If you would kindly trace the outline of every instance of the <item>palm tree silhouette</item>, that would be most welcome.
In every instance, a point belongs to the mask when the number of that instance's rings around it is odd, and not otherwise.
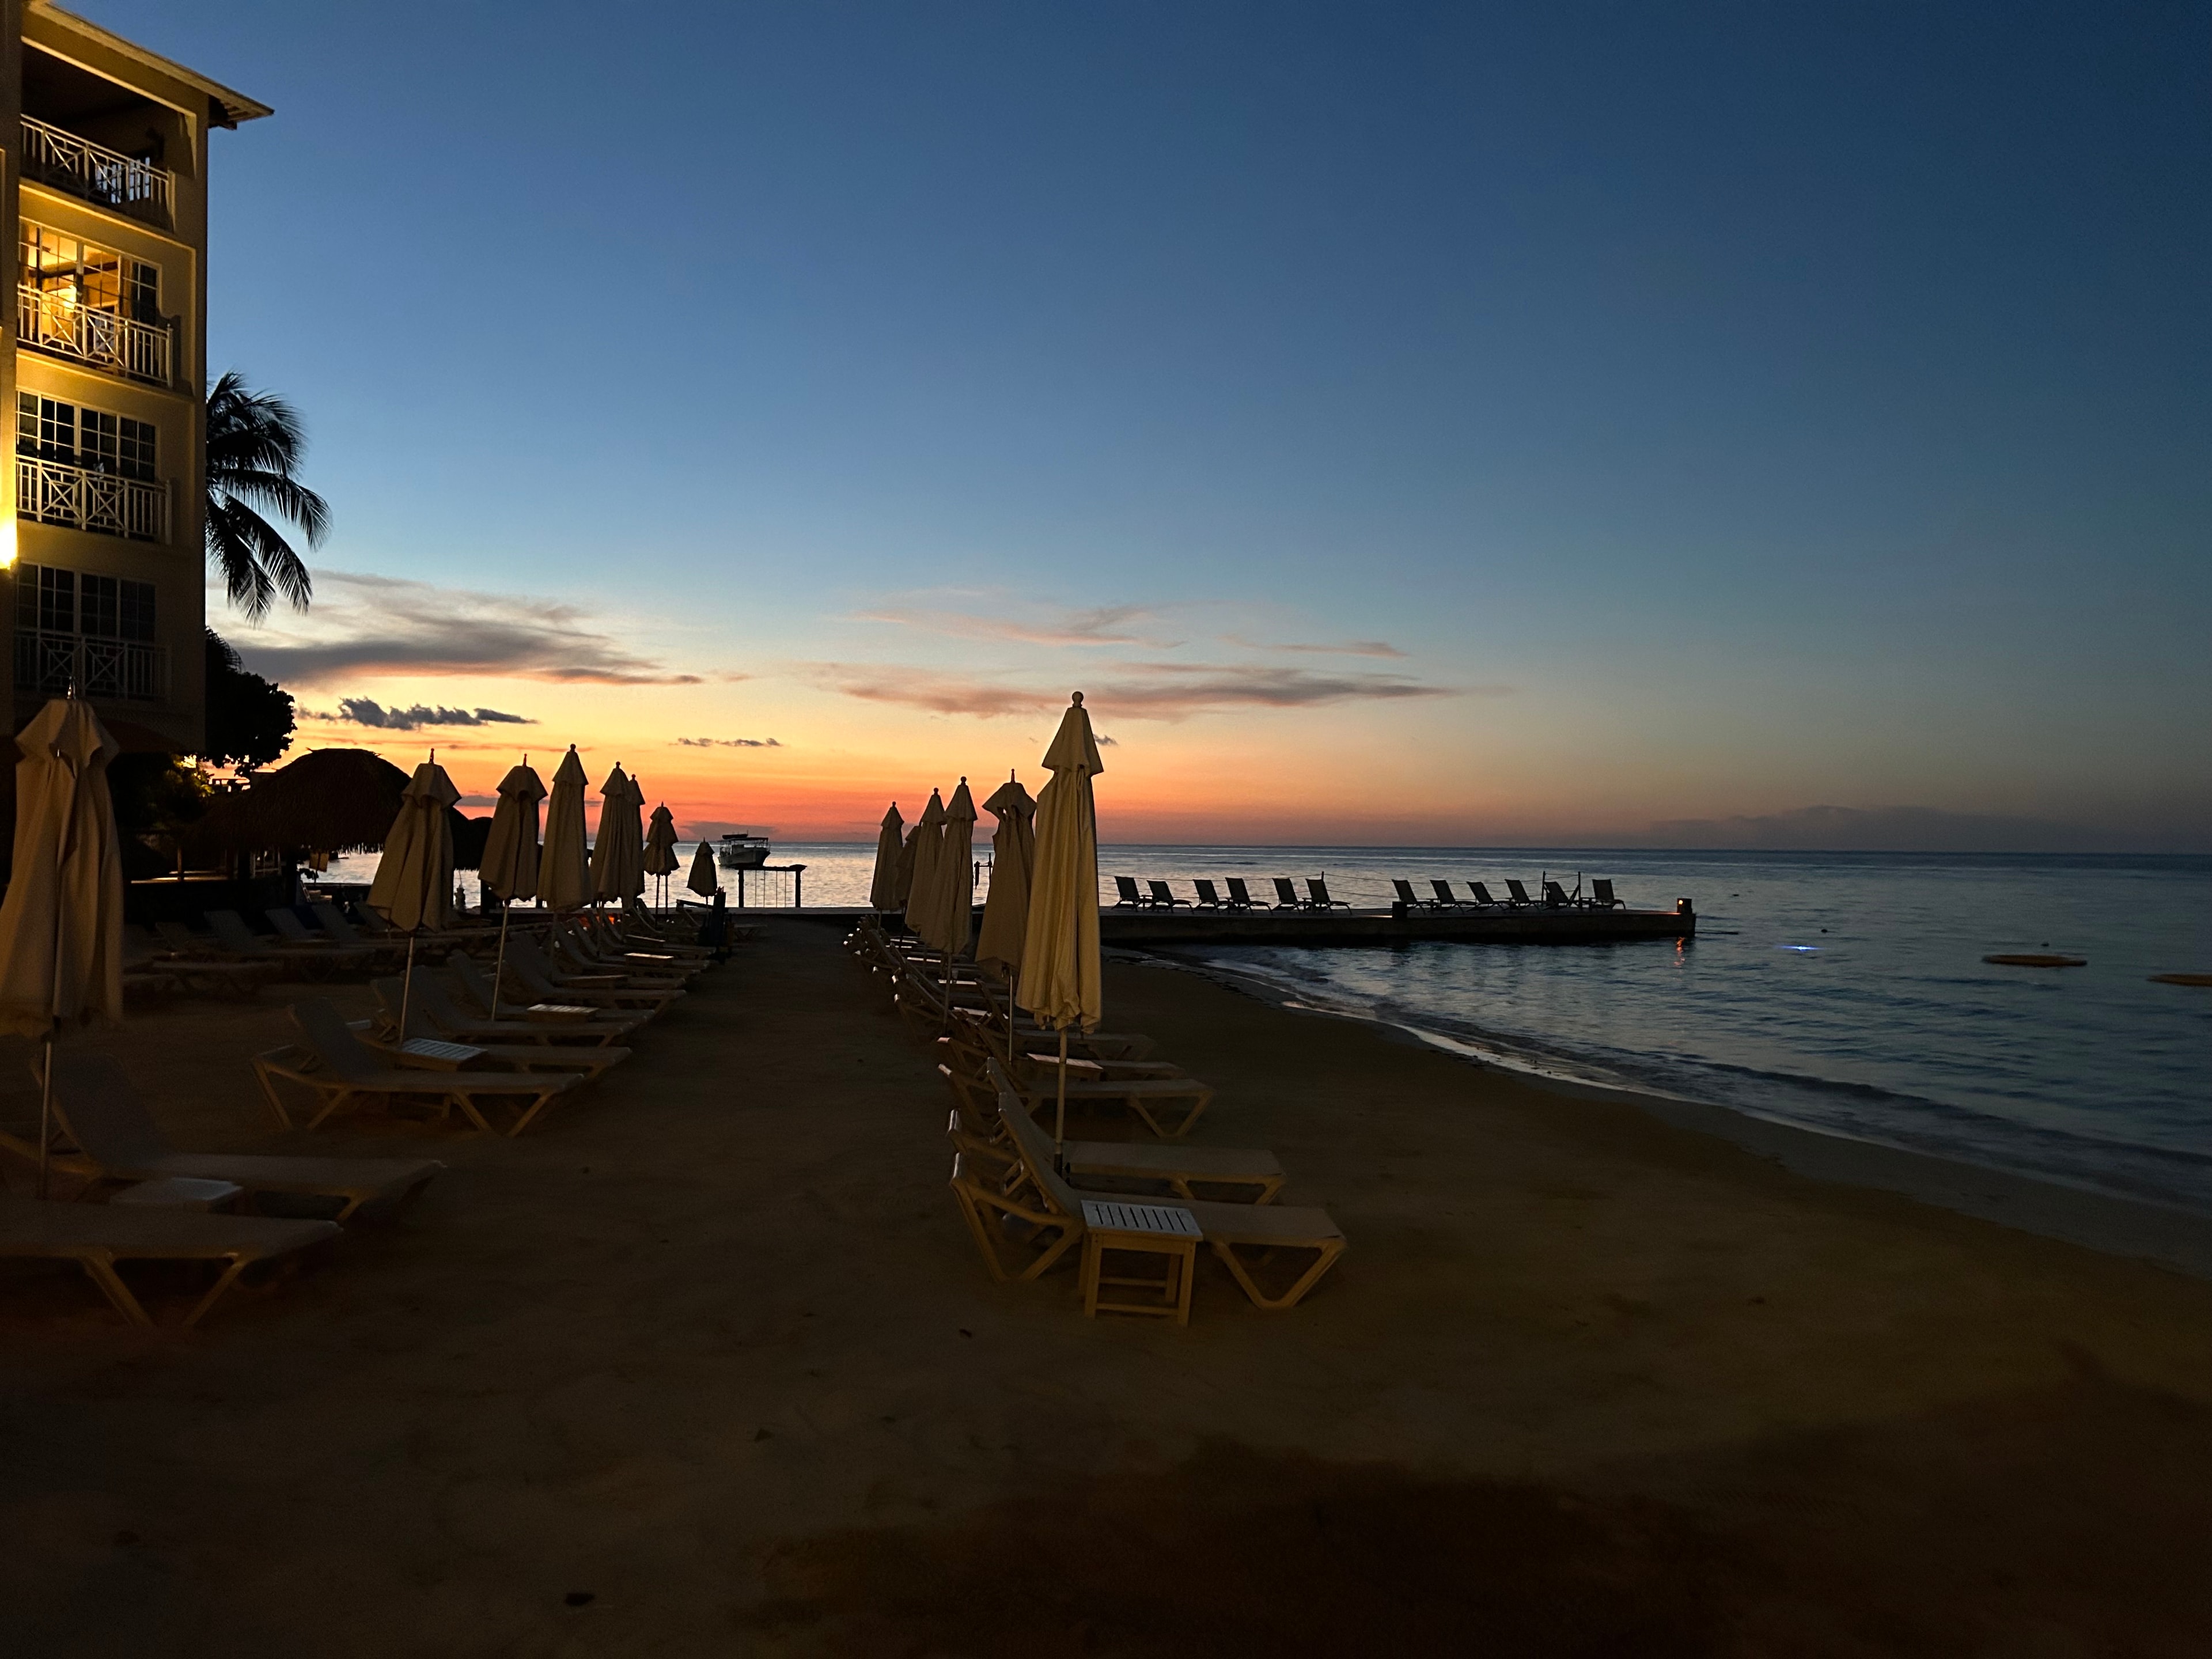
[[[276,394],[251,391],[235,370],[224,373],[209,395],[206,408],[206,550],[222,571],[230,600],[252,622],[262,620],[279,592],[296,610],[307,608],[313,591],[310,573],[285,536],[258,509],[265,508],[297,525],[310,549],[319,544],[327,532],[331,512],[324,499],[293,476],[306,447],[304,428],[294,407]]]

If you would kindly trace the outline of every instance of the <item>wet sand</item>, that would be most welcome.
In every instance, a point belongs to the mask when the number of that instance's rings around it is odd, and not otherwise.
[[[1352,1249],[1301,1309],[1259,1313],[1206,1261],[1189,1328],[1082,1318],[1071,1272],[1035,1286],[991,1283],[945,1189],[944,1092],[925,1054],[829,930],[782,924],[647,1032],[636,1059],[516,1142],[361,1124],[295,1145],[434,1148],[453,1169],[396,1225],[358,1225],[308,1270],[227,1303],[192,1336],[132,1334],[74,1271],[0,1269],[0,1651],[46,1654],[1348,1654],[2199,1655],[2212,1649],[2212,1285],[2164,1267],[1806,1173],[1624,1103],[1549,1092],[1365,1025],[1295,1014],[1165,967],[1110,966],[1109,1015],[1219,1086],[1195,1142],[1272,1146],[1291,1172],[1289,1201],[1326,1205]],[[244,1056],[283,1036],[279,996],[251,1009],[185,1004],[108,1038],[185,1146],[274,1147]]]

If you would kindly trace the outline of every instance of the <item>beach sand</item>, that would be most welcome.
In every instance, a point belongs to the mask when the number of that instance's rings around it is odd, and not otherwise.
[[[1204,1261],[1190,1327],[1083,1318],[1070,1271],[1037,1285],[991,1282],[946,1191],[945,1091],[878,988],[823,927],[780,922],[645,1036],[635,1060],[515,1142],[360,1123],[296,1145],[432,1150],[453,1169],[396,1224],[356,1226],[307,1270],[228,1301],[191,1335],[131,1334],[76,1272],[0,1267],[0,1653],[31,1655],[2201,1655],[2212,1650],[2212,1283],[1798,1170],[1627,1103],[1548,1091],[1359,1023],[1297,1014],[1167,966],[1109,965],[1109,1024],[1143,1031],[1221,1091],[1194,1141],[1273,1147],[1292,1174],[1287,1200],[1328,1206],[1352,1248],[1300,1309],[1262,1314]],[[274,1147],[245,1056],[283,1037],[281,995],[252,1008],[183,1006],[106,1036],[185,1146]]]

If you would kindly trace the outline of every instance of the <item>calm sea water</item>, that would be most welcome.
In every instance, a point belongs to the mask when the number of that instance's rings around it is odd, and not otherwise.
[[[1608,876],[1632,905],[1660,908],[1687,896],[1701,917],[1696,940],[1602,946],[1418,945],[1320,951],[1225,946],[1187,954],[1280,986],[1310,1005],[1388,1020],[1470,1048],[1491,1061],[1704,1100],[1781,1121],[2212,1213],[2212,991],[2148,982],[2156,972],[2212,972],[2212,858],[1107,846],[1100,875],[1166,878],[1187,896],[1193,878],[1326,878],[1334,896],[1357,904],[1388,904],[1392,877],[1487,881]],[[808,904],[864,903],[872,845],[778,845],[775,863],[803,862]],[[1984,954],[2047,950],[2088,958],[2087,968],[2043,971],[1984,965]]]

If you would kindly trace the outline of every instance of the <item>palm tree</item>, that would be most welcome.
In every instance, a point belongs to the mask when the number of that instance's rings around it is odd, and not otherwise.
[[[206,408],[206,550],[224,576],[230,600],[252,622],[262,620],[279,592],[298,610],[307,607],[313,586],[308,569],[283,534],[257,508],[265,508],[297,525],[310,549],[322,543],[331,515],[326,501],[293,476],[306,447],[305,431],[295,409],[277,395],[249,390],[235,370],[224,373],[209,395]]]

